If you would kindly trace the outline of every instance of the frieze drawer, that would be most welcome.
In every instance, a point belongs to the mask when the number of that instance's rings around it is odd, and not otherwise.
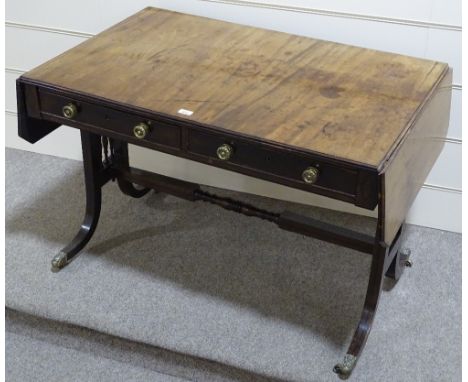
[[[42,117],[61,120],[65,124],[73,125],[75,123],[81,124],[106,130],[125,135],[137,141],[141,141],[145,140],[149,142],[171,147],[176,148],[180,148],[180,127],[152,119],[145,118],[135,113],[124,112],[111,108],[41,90],[38,91]]]

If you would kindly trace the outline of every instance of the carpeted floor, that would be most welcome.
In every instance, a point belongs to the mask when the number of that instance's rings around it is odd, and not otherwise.
[[[19,315],[8,312],[6,321],[8,329],[6,333],[6,381],[55,381],[59,382],[68,381],[107,381],[111,382],[118,381],[144,381],[167,382],[180,382],[188,380],[157,372],[155,372],[148,368],[136,367],[129,363],[116,361],[106,355],[97,355],[94,345],[91,349],[75,349],[68,344],[64,346],[50,341],[50,336],[57,337],[54,331],[58,328],[50,323],[47,327],[49,336],[44,336],[43,331],[38,331],[38,319],[31,319],[33,326],[26,336],[24,331],[31,328],[22,323],[18,325]],[[37,338],[30,334],[35,334]],[[39,327],[43,329],[43,325]]]
[[[14,150],[7,150],[6,187],[6,305],[15,314],[30,318],[29,327],[39,326],[34,320],[45,320],[51,328],[55,321],[135,343],[193,357],[190,375],[178,372],[179,361],[129,364],[126,373],[148,373],[141,380],[175,380],[179,378],[206,381],[228,378],[235,380],[337,381],[331,370],[334,364],[342,359],[358,320],[367,284],[370,261],[369,256],[278,229],[268,222],[235,214],[201,202],[191,203],[167,195],[152,193],[138,201],[122,195],[113,183],[104,186],[101,220],[94,237],[80,256],[60,273],[50,273],[50,258],[75,235],[83,214],[84,195],[81,163]],[[398,285],[386,283],[372,333],[351,381],[461,381],[461,235],[410,225],[405,244],[413,250],[414,267],[406,271]],[[45,343],[18,330],[7,337],[7,370],[12,380],[28,381],[28,376],[42,375],[41,362],[50,362],[49,376],[54,376],[53,365],[62,362],[57,348],[61,341]],[[308,214],[372,233],[375,223],[372,219],[296,205],[247,195],[235,196],[271,209],[306,210]],[[90,369],[88,380],[100,380],[97,362],[107,370],[115,360],[100,356],[93,346],[86,346],[86,351],[70,348],[64,358],[71,361],[76,350],[80,353],[79,362]],[[37,356],[28,372],[19,371],[23,354],[33,357],[42,347],[51,357]],[[218,372],[206,372],[203,359],[217,362]],[[85,373],[72,368],[68,380]],[[120,362],[115,370],[123,370],[125,365]],[[222,364],[228,371],[221,378]],[[56,374],[67,371],[61,365]]]
[[[42,318],[7,309],[6,314],[6,347],[7,381],[56,381],[60,382],[77,381],[97,381],[101,382],[132,381],[178,382],[183,381],[234,382],[248,382],[254,380],[266,382],[270,380],[245,371],[217,363],[172,352],[152,346],[97,332],[89,329]]]

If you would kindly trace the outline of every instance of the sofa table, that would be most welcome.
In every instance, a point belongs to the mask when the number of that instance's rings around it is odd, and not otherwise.
[[[194,201],[206,201],[230,210],[274,222],[281,228],[370,254],[372,258],[367,292],[361,317],[344,360],[333,368],[342,379],[350,375],[364,347],[371,328],[385,275],[398,280],[409,260],[409,252],[401,249],[402,231],[406,214],[442,149],[448,126],[451,97],[451,69],[443,63],[355,47],[152,8],[145,9],[21,76],[17,81],[19,135],[32,144],[62,125],[80,129],[86,190],[85,218],[77,234],[52,260],[53,270],[61,269],[71,261],[90,239],[97,226],[101,205],[101,187],[109,181],[115,179],[122,192],[136,198],[142,197],[151,189]],[[203,191],[198,185],[130,167],[128,153],[129,143],[342,201],[370,210],[378,209],[375,237],[288,212],[275,213]]]

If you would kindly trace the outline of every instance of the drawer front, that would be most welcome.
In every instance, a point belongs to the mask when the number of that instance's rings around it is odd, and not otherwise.
[[[40,109],[43,116],[51,115],[51,116],[88,125],[105,130],[111,131],[122,134],[135,139],[134,127],[142,123],[148,125],[148,130],[145,136],[141,139],[157,144],[176,148],[180,148],[180,139],[181,135],[179,127],[163,122],[142,117],[137,114],[124,112],[115,109],[78,100],[41,90],[39,90]],[[73,105],[76,109],[76,113],[70,119],[64,116],[63,108],[68,105]]]
[[[246,173],[250,173],[254,176],[264,174],[263,178],[269,179],[268,174],[272,174],[277,178],[283,179],[283,184],[327,195],[331,193],[345,194],[351,199],[355,198],[358,175],[358,170],[338,166],[312,156],[300,155],[266,147],[261,144],[237,138],[226,138],[226,135],[213,133],[201,132],[190,128],[188,138],[188,151],[193,155],[202,157],[211,164],[235,170],[244,169]],[[318,177],[314,184],[306,183],[303,178],[303,172],[310,167],[318,168]],[[232,149],[232,155],[226,160],[219,159],[217,151],[219,147],[227,143]]]

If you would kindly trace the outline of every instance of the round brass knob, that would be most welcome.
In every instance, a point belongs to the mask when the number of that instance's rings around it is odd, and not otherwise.
[[[319,170],[315,167],[309,167],[303,171],[302,175],[302,179],[303,179],[305,183],[312,184],[316,182],[318,178],[319,174]]]
[[[72,103],[70,103],[62,107],[62,113],[64,117],[71,119],[75,117],[77,113],[77,106]]]
[[[141,139],[145,138],[146,136],[149,132],[149,126],[145,123],[142,122],[133,127],[133,132],[135,137]]]
[[[224,144],[220,146],[219,146],[216,152],[219,159],[224,160],[229,160],[233,153],[233,147],[228,144]]]

